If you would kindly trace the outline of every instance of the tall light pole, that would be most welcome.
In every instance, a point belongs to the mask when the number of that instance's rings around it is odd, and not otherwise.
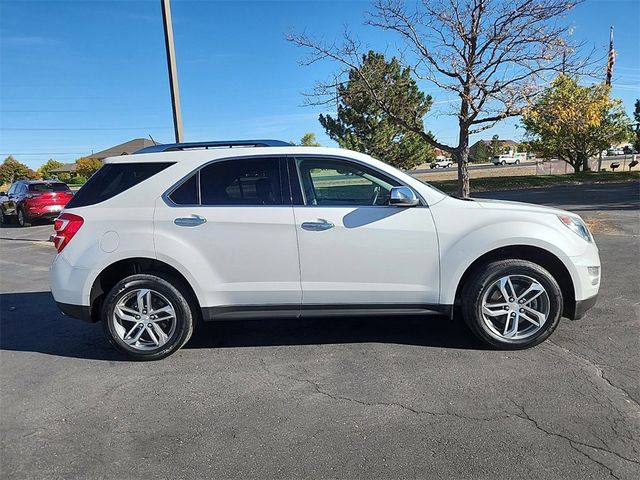
[[[183,141],[183,134],[181,113],[176,63],[170,6],[170,0],[161,0],[163,19],[168,70],[172,104],[172,108],[174,124],[175,140],[177,144]]]

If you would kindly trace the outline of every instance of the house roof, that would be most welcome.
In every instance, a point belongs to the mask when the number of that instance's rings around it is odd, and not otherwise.
[[[129,141],[89,155],[86,157],[102,160],[105,158],[114,156],[127,155],[133,153],[142,148],[155,145],[155,143],[149,139],[143,138],[138,138]]]
[[[504,146],[515,146],[519,143],[510,139],[498,139],[500,143]],[[491,144],[493,140],[492,139],[486,140],[482,139],[484,140],[480,140],[475,144],[482,142],[486,145],[490,145]]]
[[[72,164],[66,164],[61,167],[57,168],[58,169],[51,170],[51,173],[75,173],[76,171],[76,167],[77,167],[75,163],[70,163]]]

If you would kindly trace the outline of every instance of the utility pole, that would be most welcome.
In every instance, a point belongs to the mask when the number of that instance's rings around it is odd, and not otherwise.
[[[170,6],[170,0],[161,0],[167,60],[169,80],[170,86],[175,137],[176,144],[183,142],[183,133],[177,73],[171,15]]]

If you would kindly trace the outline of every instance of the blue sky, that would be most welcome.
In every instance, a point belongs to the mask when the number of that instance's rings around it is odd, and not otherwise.
[[[13,153],[18,159],[35,168],[51,157],[69,163],[78,157],[134,138],[152,135],[158,142],[172,142],[173,134],[159,0],[103,1],[60,1],[0,0],[0,156]],[[273,138],[297,141],[306,131],[314,131],[323,145],[332,145],[317,120],[321,108],[304,106],[302,92],[309,91],[316,81],[328,78],[336,67],[327,63],[302,68],[298,63],[305,53],[284,40],[284,32],[305,30],[328,40],[339,38],[346,25],[368,46],[391,53],[398,40],[362,24],[369,1],[203,1],[171,0],[185,135],[187,141],[239,138]],[[613,95],[622,99],[631,114],[635,99],[640,97],[640,2],[636,0],[589,0],[569,15],[578,39],[584,39],[606,52],[610,24],[615,26],[616,58]],[[429,114],[426,125],[443,142],[455,141],[455,125],[450,117]],[[522,133],[511,120],[483,133],[482,137],[519,138]],[[428,85],[423,85],[439,105],[446,105],[447,97]]]

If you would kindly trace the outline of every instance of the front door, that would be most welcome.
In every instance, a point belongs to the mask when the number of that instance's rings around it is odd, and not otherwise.
[[[216,161],[203,167],[162,199],[158,199],[154,216],[154,239],[159,260],[167,251],[193,276],[200,291],[200,301],[204,308],[216,307],[213,311],[227,313],[226,307],[233,311],[241,311],[243,306],[248,310],[283,306],[296,315],[300,305],[301,293],[298,254],[295,227],[283,160],[273,157],[264,157]],[[221,316],[215,313],[211,317]]]
[[[439,256],[436,229],[428,206],[408,207],[389,206],[390,189],[401,182],[383,173],[351,160],[320,157],[292,159],[289,164],[292,184],[299,181],[301,197],[294,209],[299,248],[303,297],[303,307],[352,305],[367,307],[410,305],[421,306],[437,304],[439,292]]]

